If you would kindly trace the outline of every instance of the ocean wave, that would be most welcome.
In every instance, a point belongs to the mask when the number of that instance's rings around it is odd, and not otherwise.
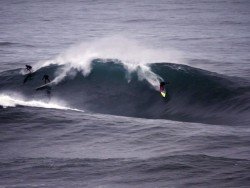
[[[0,47],[8,47],[12,46],[17,47],[35,47],[33,45],[27,44],[16,43],[14,42],[0,41]]]
[[[78,109],[82,109],[93,112],[126,116],[159,119],[168,119],[184,121],[214,123],[235,123],[236,120],[241,122],[249,118],[250,104],[250,84],[246,81],[240,78],[230,77],[222,75],[180,64],[162,63],[155,63],[144,66],[138,65],[135,69],[131,71],[126,68],[122,61],[109,59],[94,59],[91,63],[91,71],[86,75],[80,70],[74,67],[67,68],[66,75],[64,71],[68,65],[51,65],[40,68],[31,75],[22,75],[19,70],[6,71],[1,74],[0,91],[12,91],[20,93],[29,99],[33,99],[38,100],[46,98],[45,91],[35,91],[35,88],[43,84],[41,79],[45,73],[51,76],[52,82],[51,84],[53,97],[59,98],[65,101],[71,106]],[[168,94],[167,98],[161,98],[159,91],[159,83],[163,80],[170,83],[165,86]],[[63,76],[59,83],[54,81],[63,73]],[[23,84],[24,79],[28,80]]]

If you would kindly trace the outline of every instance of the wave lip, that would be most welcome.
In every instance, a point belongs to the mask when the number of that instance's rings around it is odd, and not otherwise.
[[[78,109],[66,107],[53,102],[48,102],[48,103],[41,101],[37,100],[33,100],[27,101],[20,98],[15,98],[5,94],[0,94],[0,106],[2,106],[4,108],[10,107],[23,106],[33,107],[46,108],[56,109],[67,110],[79,111],[83,112],[83,111]]]

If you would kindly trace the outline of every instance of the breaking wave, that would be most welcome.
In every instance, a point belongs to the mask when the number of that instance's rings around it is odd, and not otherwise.
[[[91,71],[87,74],[83,74],[82,70],[73,67],[67,68],[67,75],[63,70],[69,65],[65,64],[54,64],[45,66],[40,68],[29,77],[24,85],[23,80],[29,76],[20,74],[21,69],[5,71],[0,75],[0,92],[12,92],[20,93],[31,101],[44,99],[46,96],[46,91],[35,91],[35,88],[42,84],[42,77],[45,72],[53,78],[51,94],[53,98],[57,98],[63,100],[71,107],[91,112],[146,118],[170,119],[174,120],[198,122],[230,124],[237,122],[244,123],[244,121],[249,121],[250,101],[250,85],[247,81],[240,78],[229,77],[184,65],[165,63],[156,63],[140,66],[136,66],[132,71],[127,68],[121,60],[107,59],[93,59],[91,62]],[[167,99],[161,97],[159,93],[159,82],[162,80],[170,82],[166,87],[168,94]],[[44,106],[40,103],[36,103],[34,102],[24,102],[28,106]],[[59,82],[55,82],[61,72],[63,75]],[[18,105],[23,105],[23,102],[18,101],[13,102]],[[7,100],[2,98],[0,105],[4,106],[2,101]]]

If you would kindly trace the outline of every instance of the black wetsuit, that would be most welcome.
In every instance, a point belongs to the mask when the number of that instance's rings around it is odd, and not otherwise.
[[[165,82],[161,82],[160,85],[160,91],[164,91],[165,89],[166,82],[165,84]]]
[[[50,81],[49,76],[45,74],[46,75],[44,75],[42,80],[46,81],[45,82],[46,85],[47,81],[49,84]]]
[[[31,72],[32,68],[32,66],[28,65],[26,65],[26,69]]]

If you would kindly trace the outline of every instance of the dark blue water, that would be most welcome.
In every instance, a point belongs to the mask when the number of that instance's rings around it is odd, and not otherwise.
[[[250,127],[250,82],[249,78],[250,24],[250,3],[246,1],[155,1],[73,1],[25,1],[0,1],[0,174],[0,187],[249,187],[250,183]],[[159,91],[159,83],[164,80],[170,82],[166,86],[167,98],[161,98]],[[50,76],[51,84],[43,90],[34,90],[43,84],[42,78],[45,73]],[[24,68],[25,64],[33,65],[33,74],[28,74]]]

